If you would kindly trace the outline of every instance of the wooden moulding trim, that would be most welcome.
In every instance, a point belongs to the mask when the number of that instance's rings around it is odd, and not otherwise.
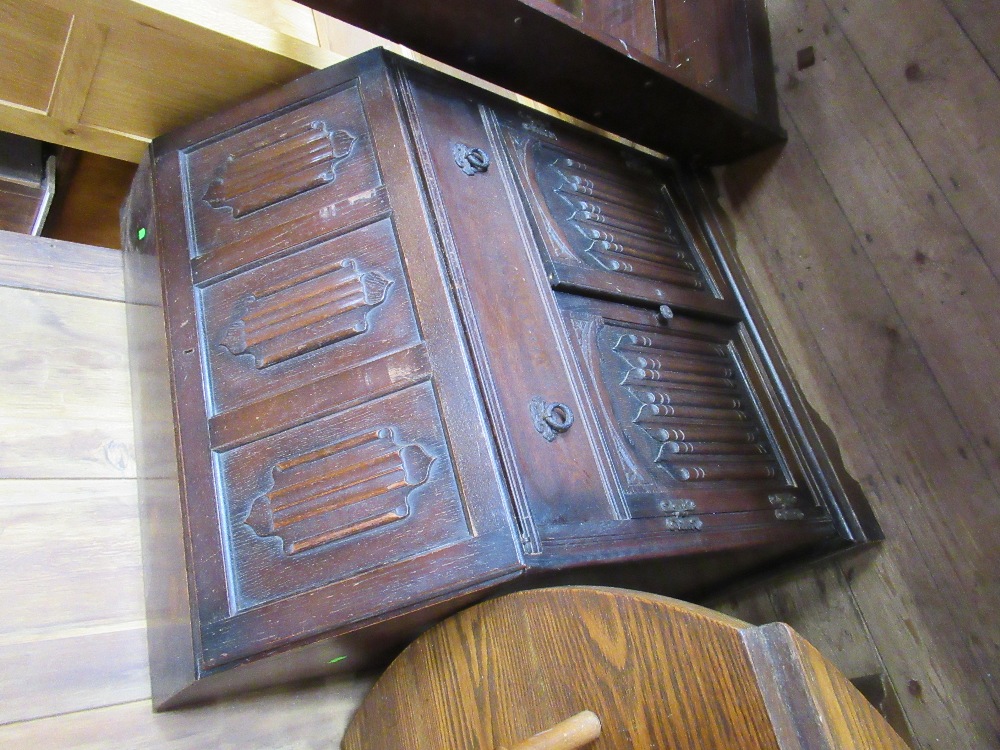
[[[662,527],[663,519],[659,519],[662,531],[657,537],[615,537],[608,533],[607,525],[594,524],[590,537],[569,536],[542,538],[542,554],[526,556],[526,563],[535,571],[556,570],[590,564],[600,557],[601,564],[640,559],[678,558],[685,555],[694,555],[720,550],[720,545],[727,551],[766,551],[778,549],[773,545],[778,545],[790,555],[797,549],[802,555],[819,556],[843,547],[844,543],[829,520],[798,521],[793,524],[781,522],[697,531],[669,531]],[[616,558],[615,548],[608,545],[616,540],[629,543],[626,551]],[[633,520],[617,523],[622,524],[635,524]],[[544,529],[543,533],[551,534],[551,529]]]
[[[0,286],[41,291],[120,302],[125,301],[122,262],[123,255],[120,251],[50,239],[32,238],[19,233],[0,231]]]
[[[204,668],[210,669],[267,651],[269,642],[280,650],[322,638],[345,635],[365,626],[366,622],[377,621],[425,608],[458,592],[479,590],[499,584],[522,573],[524,565],[510,553],[510,538],[505,529],[443,547],[419,558],[386,568],[370,571],[353,578],[359,590],[367,591],[383,608],[339,599],[330,600],[330,589],[345,583],[339,581],[243,612],[219,622],[203,625],[201,662]],[[452,583],[438,589],[433,600],[425,602],[424,571],[438,562],[451,567],[440,577]],[[345,620],[341,627],[330,629],[329,622],[337,622],[345,613],[367,611],[371,615],[361,619]],[[311,601],[326,601],[326,607],[316,607]],[[242,637],[242,633],[255,633],[251,638]],[[300,615],[304,612],[312,612],[305,620]],[[268,638],[260,637],[258,633],[267,633]]]
[[[126,161],[138,163],[146,153],[150,140],[144,137],[64,120],[51,116],[42,111],[24,107],[8,102],[0,102],[0,129],[5,131]]]

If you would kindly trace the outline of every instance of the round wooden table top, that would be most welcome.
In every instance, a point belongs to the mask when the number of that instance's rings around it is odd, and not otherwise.
[[[457,614],[421,636],[394,661],[363,702],[347,730],[342,746],[346,750],[496,749],[645,748],[684,750],[778,748],[903,748],[907,747],[850,683],[805,641],[783,623],[756,627],[703,608],[659,596],[608,588],[568,587],[521,592],[489,601]]]

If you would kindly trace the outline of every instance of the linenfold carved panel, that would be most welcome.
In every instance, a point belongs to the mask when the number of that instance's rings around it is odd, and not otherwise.
[[[234,217],[239,217],[333,181],[336,177],[336,163],[349,155],[357,138],[346,130],[332,130],[326,122],[315,120],[229,155],[215,170],[215,175],[203,197],[214,208],[230,208]]]
[[[635,332],[616,327],[608,334],[614,341],[612,348],[626,368],[618,387],[631,397],[634,416],[631,420],[659,444],[653,460],[675,479],[685,482],[729,480],[775,479],[780,473],[773,452],[755,409],[741,387],[739,371],[727,342],[662,333]]]
[[[620,166],[613,170],[595,161],[538,141],[532,149],[534,176],[544,203],[567,248],[581,261],[605,271],[631,275],[700,292],[710,290],[705,277],[683,236],[668,204],[665,185],[650,171],[638,163]]]
[[[678,520],[696,514],[770,510],[769,493],[795,490],[797,471],[790,465],[766,406],[751,394],[753,359],[736,325],[694,320],[678,314],[666,322],[653,311],[561,293],[557,298],[608,448],[623,497],[633,517],[667,516]],[[694,523],[671,525],[674,530],[697,530]]]
[[[305,386],[321,377],[341,372],[420,342],[420,338],[393,223],[388,218],[212,283],[201,292],[205,346],[211,379],[210,384],[216,414],[241,408],[264,398]]]
[[[234,355],[251,354],[258,370],[293,357],[365,332],[368,327],[368,312],[384,301],[389,288],[393,282],[377,272],[361,272],[355,259],[333,260],[298,273],[249,294],[240,300],[235,318],[220,343]]]
[[[245,521],[259,536],[281,537],[286,554],[295,554],[326,543],[346,538],[405,518],[409,513],[407,498],[412,489],[426,482],[433,459],[418,445],[400,445],[392,428],[382,428],[354,436],[278,463],[271,471],[271,488],[254,502]]]
[[[216,454],[217,478],[222,491],[233,600],[240,611],[423,554],[470,538],[471,533],[444,432],[434,382],[425,381]]]
[[[219,138],[195,145],[182,156],[192,244],[190,249],[199,281],[206,281],[299,245],[367,222],[390,211],[358,87],[349,86],[320,101],[304,103],[275,117],[251,123]]]

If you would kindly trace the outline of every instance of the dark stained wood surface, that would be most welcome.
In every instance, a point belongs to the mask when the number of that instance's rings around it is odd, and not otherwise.
[[[162,283],[167,366],[144,367],[152,310],[131,317],[137,328],[137,424],[164,448],[142,451],[140,494],[150,500],[151,563],[160,577],[150,602],[157,704],[166,707],[238,686],[240,673],[257,685],[275,663],[274,679],[325,671],[314,650],[340,652],[346,668],[370,662],[434,617],[523,573],[659,558],[670,569],[672,591],[691,591],[791,554],[817,554],[878,538],[879,533],[808,413],[730,265],[714,204],[701,195],[697,177],[671,161],[651,159],[377,50],[311,76],[155,142],[122,214],[129,299],[155,309]],[[171,417],[176,423],[177,468],[164,467]],[[724,567],[710,572],[690,556],[713,554]],[[168,538],[171,530],[185,539],[185,558]],[[173,481],[178,487],[176,510],[164,492]],[[160,387],[142,382],[159,371]]]
[[[454,4],[421,1],[403,4],[350,0],[309,0],[308,6],[411,48],[421,53],[656,150],[709,164],[723,163],[781,141],[783,134],[778,123],[764,4],[756,0],[701,3],[692,11],[692,4],[667,0],[644,4],[597,0],[582,3],[565,3],[542,0],[507,0]]]
[[[165,287],[187,291],[171,295],[166,320],[180,424],[210,427],[180,431],[183,518],[190,527],[199,657],[192,665],[198,677],[246,657],[335,633],[343,635],[374,619],[392,621],[379,638],[350,636],[332,646],[340,669],[354,668],[367,650],[390,648],[416,625],[398,614],[406,609],[440,613],[436,598],[458,607],[466,594],[521,570],[496,468],[475,399],[436,260],[384,67],[351,63],[281,92],[288,113],[273,119],[274,97],[264,98],[199,127],[231,130],[249,116],[266,121],[178,153],[157,142],[154,181],[158,206],[154,216],[149,207],[150,187],[139,179],[124,219],[131,279],[150,278],[145,261],[158,250]],[[194,205],[191,259],[184,233],[165,231],[184,224],[187,195]],[[272,182],[262,168],[272,160],[290,165],[283,181]],[[159,622],[183,621],[188,615],[152,604]],[[329,671],[324,660],[313,660],[304,673]],[[375,142],[394,155],[375,162]],[[193,355],[204,347],[213,352],[203,360]],[[207,400],[200,381],[211,383]],[[176,567],[168,577],[186,578]],[[195,279],[206,291],[194,294]],[[323,168],[307,167],[314,157]]]
[[[995,465],[995,426],[983,433],[962,429],[951,408],[976,395],[974,388],[951,393],[952,404],[942,397],[906,327],[907,312],[887,319],[892,297],[842,258],[852,246],[877,269],[894,261],[837,231],[840,190],[830,189],[809,150],[837,136],[851,94],[827,80],[815,88],[824,92],[816,128],[806,139],[794,132],[791,145],[769,169],[766,159],[731,172],[755,187],[730,209],[741,236],[736,244],[798,379],[835,431],[853,473],[863,480],[883,519],[898,516],[921,535],[917,543],[893,541],[900,534],[896,527],[873,559],[806,569],[791,581],[740,596],[732,612],[757,624],[786,618],[849,677],[884,669],[919,736],[914,747],[996,747],[997,705],[987,697],[985,662],[961,661],[969,638],[989,638],[993,625],[942,599],[946,592],[970,601],[995,587],[989,578],[971,587],[960,582],[954,566],[980,547],[988,547],[993,528],[977,523],[974,533],[942,545],[938,532],[946,533],[969,499],[996,495],[981,466]],[[925,165],[945,164],[935,178],[952,205],[989,205],[999,193],[989,137],[951,138],[953,124],[989,128],[991,120],[980,113],[1000,101],[1000,88],[986,60],[997,70],[1000,36],[990,31],[998,18],[988,3],[962,0],[883,4],[850,9],[862,19],[875,8],[875,23],[856,23],[832,5],[829,17],[815,27],[794,6],[771,5],[773,31],[787,40],[777,55],[783,83],[794,72],[802,91],[825,62],[823,22],[833,33],[850,28],[850,49],[827,69],[841,82],[848,80],[884,91],[869,111],[889,110],[888,128],[923,134],[916,147]],[[206,709],[153,715],[146,700],[86,711],[86,707],[121,700],[122,687],[101,693],[93,686],[140,679],[126,663],[143,664],[143,639],[74,629],[76,638],[53,638],[57,652],[18,663],[36,671],[42,661],[53,666],[52,681],[32,687],[32,708],[49,717],[0,726],[0,744],[62,748],[102,746],[113,742],[151,747],[280,746],[288,736],[303,747],[336,747],[336,739],[364,688],[338,684],[225,702]],[[58,317],[36,318],[30,333],[7,348],[31,355],[17,358],[39,380],[60,360],[58,394],[90,393],[89,400],[105,406],[86,421],[109,439],[131,443],[114,415],[123,402],[87,377],[89,357],[70,358],[70,349],[58,346],[46,359],[25,342],[41,342],[52,334],[45,323]],[[24,286],[23,262],[39,284],[59,283],[62,294],[71,294],[76,280],[87,297],[99,297],[106,281],[109,299],[121,299],[121,280],[114,281],[117,258],[108,252],[89,273],[83,262],[91,253],[52,258],[52,263],[34,265],[35,252],[0,265],[18,273],[14,286]],[[68,493],[105,507],[101,498],[119,496],[122,477],[110,468],[108,489],[96,486],[105,480],[68,479],[68,488],[50,495],[44,477],[56,464],[48,441],[36,441],[28,484],[11,490],[18,500],[51,496],[53,507],[63,507]],[[3,401],[5,433],[32,441],[29,429],[35,418],[54,420],[81,408],[55,397],[32,399],[31,410],[12,411]],[[1,623],[13,611],[84,609],[99,620],[105,617],[97,607],[87,610],[88,587],[61,588],[44,602],[6,594]],[[857,317],[858,306],[834,304],[864,298],[877,316],[902,333],[896,344],[876,349],[870,342],[870,325]],[[873,373],[887,371],[890,352],[904,353],[910,385],[902,395]],[[141,605],[136,598],[141,584],[130,564],[114,564],[124,574],[108,583],[108,589],[132,592],[127,597],[141,619]],[[959,213],[963,226],[988,237],[999,225],[992,210]],[[913,237],[912,221],[938,222],[928,200],[898,225]],[[961,317],[938,305],[962,348],[977,344],[966,335]],[[37,575],[52,580],[48,557],[26,568],[24,556],[11,559],[25,571],[23,582]],[[62,514],[35,515],[38,534],[57,534]],[[101,535],[97,525],[75,525],[69,531],[84,546]],[[948,161],[934,161],[946,153],[963,161],[958,190],[948,179]],[[40,629],[5,631],[16,654],[24,638],[41,639]],[[873,206],[886,189],[906,192],[905,182],[860,190]],[[953,358],[936,377],[969,377],[961,358]],[[908,140],[894,138],[879,150],[879,159],[912,147]],[[78,675],[95,674],[73,700],[60,702]],[[796,52],[814,46],[817,65],[798,71]],[[4,703],[29,688],[19,672]],[[852,52],[866,55],[863,70],[844,67]],[[870,161],[853,159],[850,170],[868,178]],[[122,535],[115,544],[138,551],[138,536]],[[907,80],[906,65],[932,72],[917,81]],[[887,24],[903,43],[890,48],[884,43]],[[75,477],[94,465],[85,459],[72,462]],[[935,106],[947,108],[949,128],[933,114]],[[863,139],[848,139],[844,148],[867,148]],[[957,449],[982,456],[976,462],[963,461]],[[996,249],[995,242],[977,242],[982,252]],[[93,312],[77,309],[73,315],[95,320]],[[26,539],[8,524],[7,537]],[[110,216],[112,235],[117,232],[117,216]]]
[[[39,228],[51,201],[51,192],[47,190],[45,145],[38,140],[0,131],[0,231],[31,233]]]
[[[700,607],[669,599],[616,589],[565,587],[518,593],[478,605],[436,626],[404,651],[375,684],[349,725],[342,746],[347,750],[401,747],[420,749],[463,747],[499,748],[512,746],[584,710],[596,714],[602,729],[589,748],[763,749],[907,748],[876,711],[827,661],[788,627],[778,624],[757,628]]]

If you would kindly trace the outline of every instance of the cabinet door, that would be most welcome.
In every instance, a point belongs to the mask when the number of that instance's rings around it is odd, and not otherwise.
[[[740,315],[732,293],[685,204],[676,200],[671,188],[672,176],[667,165],[621,146],[577,132],[547,126],[526,111],[502,111],[495,116],[497,131],[531,212],[541,256],[553,288],[648,305],[667,304],[681,310],[734,319]]]
[[[806,485],[780,421],[773,394],[762,375],[762,366],[740,323],[712,323],[678,315],[667,319],[654,311],[561,293],[556,297],[608,444],[616,476],[632,518],[667,517],[676,528],[700,529],[706,514],[738,514],[732,521],[752,522],[754,514],[773,522],[775,506],[809,507],[808,493],[795,489]]]
[[[830,522],[826,508],[815,494],[792,435],[793,423],[768,372],[767,361],[746,325],[739,297],[683,189],[676,165],[512,107],[500,106],[486,114],[503,149],[504,162],[518,184],[536,252],[544,267],[561,319],[561,330],[598,435],[611,468],[608,489],[619,501],[619,516],[591,529],[550,528],[541,536],[571,548],[573,536],[642,537],[648,544],[667,531],[721,531],[774,526],[789,520],[821,525]]]
[[[155,144],[156,235],[164,281],[186,523],[204,670],[325,635],[334,635],[511,577],[522,570],[508,500],[414,175],[414,168],[382,57],[373,55],[312,76]],[[131,216],[127,221],[139,228],[149,217]]]
[[[739,300],[689,205],[675,197],[673,165],[492,99],[488,104],[454,84],[419,70],[405,69],[404,82],[424,169],[445,240],[450,273],[466,303],[463,310],[519,512],[530,566],[554,567],[797,542],[805,544],[833,535],[827,509],[810,490],[764,364],[743,324]]]

